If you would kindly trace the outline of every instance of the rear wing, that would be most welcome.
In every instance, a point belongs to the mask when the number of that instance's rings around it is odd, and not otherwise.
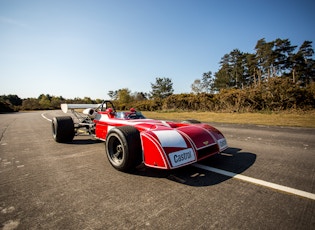
[[[61,110],[65,113],[67,113],[69,109],[86,109],[88,108],[95,109],[101,106],[103,104],[61,104]]]

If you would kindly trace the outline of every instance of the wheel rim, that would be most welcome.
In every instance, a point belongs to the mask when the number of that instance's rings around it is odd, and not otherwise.
[[[108,153],[110,160],[114,165],[119,166],[121,165],[124,159],[124,150],[123,146],[121,142],[117,137],[113,136],[112,136],[109,141],[108,146]]]

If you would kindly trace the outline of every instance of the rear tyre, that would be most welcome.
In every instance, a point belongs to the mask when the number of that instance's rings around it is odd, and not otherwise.
[[[53,137],[56,142],[63,143],[71,142],[73,140],[75,133],[74,128],[74,124],[72,118],[69,116],[65,116],[61,117],[54,117],[52,121],[52,131]]]
[[[111,165],[116,169],[120,171],[127,172],[131,171],[133,169],[137,166],[142,162],[142,151],[141,144],[140,135],[139,131],[135,128],[131,126],[120,126],[122,127],[117,127],[110,130],[107,136],[105,145],[105,149],[107,157]]]
[[[201,122],[197,120],[191,119],[187,120],[182,121],[182,123],[189,124],[200,124]]]

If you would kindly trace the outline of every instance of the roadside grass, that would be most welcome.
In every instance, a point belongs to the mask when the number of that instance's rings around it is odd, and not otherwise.
[[[162,112],[155,112],[143,111],[142,113],[148,118],[167,120],[178,120],[176,121],[192,119],[197,120],[203,122],[233,123],[236,124],[251,124],[271,126],[283,126],[300,127],[304,127],[315,128],[315,110],[304,112],[281,112],[259,113],[226,113],[204,112]]]

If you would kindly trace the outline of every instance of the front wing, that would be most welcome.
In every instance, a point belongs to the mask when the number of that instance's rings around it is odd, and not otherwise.
[[[171,169],[180,167],[191,164],[198,161],[221,152],[228,148],[226,140],[222,134],[217,130],[209,126],[198,125],[194,126],[185,126],[177,129],[169,130],[157,130],[142,132],[141,135],[144,164],[151,167],[166,169]]]

